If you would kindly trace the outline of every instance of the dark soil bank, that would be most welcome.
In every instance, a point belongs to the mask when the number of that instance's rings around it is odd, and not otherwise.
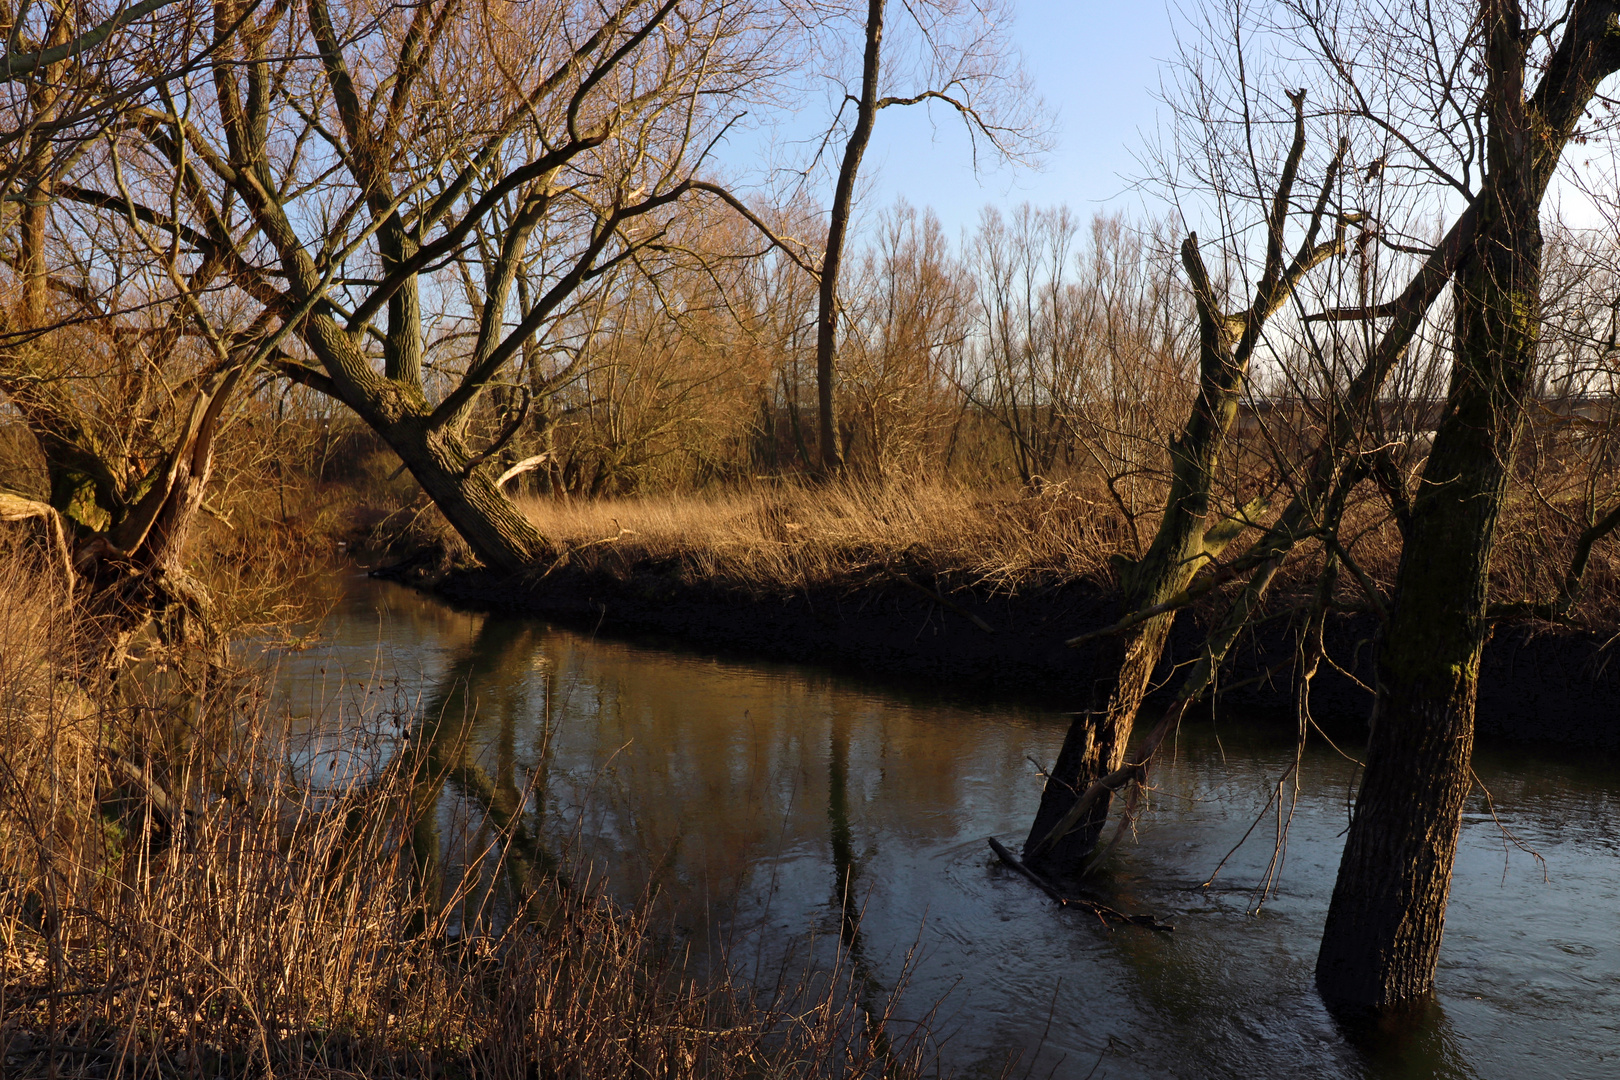
[[[656,635],[692,647],[772,660],[830,665],[869,676],[1038,700],[1064,708],[1085,707],[1098,654],[1094,647],[1068,648],[1064,640],[1106,625],[1118,615],[1106,583],[1080,580],[1012,595],[988,595],[936,583],[926,571],[875,578],[858,585],[767,598],[684,577],[678,567],[642,567],[624,576],[566,568],[527,581],[478,572],[454,573],[434,583],[434,592],[459,604],[509,614],[543,617],[593,632],[617,635]],[[1620,749],[1620,664],[1612,663],[1617,648],[1594,635],[1520,625],[1501,626],[1486,648],[1478,704],[1478,732],[1487,739],[1550,743],[1607,750]],[[1363,731],[1370,709],[1376,623],[1367,615],[1331,619],[1325,637],[1332,666],[1324,664],[1312,685],[1312,716],[1328,729],[1354,737]],[[1264,625],[1231,660],[1218,706],[1223,713],[1293,720],[1293,675],[1286,662],[1295,647],[1292,634],[1281,618]],[[1201,640],[1198,614],[1187,613],[1178,621],[1169,656],[1155,678],[1165,683],[1172,664],[1190,659]],[[1269,668],[1276,673],[1266,680],[1254,677]]]

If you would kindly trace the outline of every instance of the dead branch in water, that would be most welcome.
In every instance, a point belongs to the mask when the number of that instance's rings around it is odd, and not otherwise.
[[[1129,914],[1099,903],[1066,895],[1040,875],[1028,867],[994,837],[989,837],[987,842],[1003,863],[1027,879],[1050,898],[1062,906],[1079,908],[1090,912],[1106,925],[1111,922],[1141,926],[1160,932],[1173,932],[1174,926],[1159,921],[1152,914]]]

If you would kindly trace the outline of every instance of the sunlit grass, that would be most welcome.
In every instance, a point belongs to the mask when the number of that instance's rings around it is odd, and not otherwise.
[[[794,590],[844,583],[888,572],[931,572],[1008,590],[1042,579],[1068,579],[1099,571],[1124,540],[1115,518],[1088,496],[1056,484],[1037,494],[1013,487],[984,491],[934,481],[904,485],[845,483],[817,486],[786,485],[716,493],[585,500],[528,499],[522,507],[548,539],[568,550],[570,562],[612,570],[642,564],[678,563],[687,577],[761,591]]]

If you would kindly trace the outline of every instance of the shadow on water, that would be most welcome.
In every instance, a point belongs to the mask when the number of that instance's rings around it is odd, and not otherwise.
[[[861,863],[873,853],[870,849],[862,855],[856,855],[850,816],[848,782],[850,748],[847,716],[838,712],[831,719],[828,760],[828,820],[833,879],[832,905],[839,915],[839,937],[848,959],[858,998],[870,1025],[875,1026],[885,992],[868,959],[861,929]],[[881,1050],[887,1054],[886,1041],[881,1031],[875,1031]]]
[[[755,970],[771,979],[785,956],[807,957],[848,979],[870,1016],[884,1012],[900,986],[899,1016],[915,1018],[946,998],[947,1061],[968,1076],[994,1075],[1009,1054],[1022,1054],[1032,1076],[1163,1077],[1310,1077],[1321,1080],[1551,1076],[1596,1080],[1620,1073],[1620,776],[1613,762],[1481,751],[1475,766],[1495,802],[1466,808],[1436,1001],[1398,1023],[1359,1025],[1335,1021],[1316,996],[1310,975],[1341,846],[1353,766],[1323,747],[1307,750],[1280,888],[1255,915],[1250,901],[1272,858],[1268,824],[1224,864],[1217,889],[1196,889],[1257,819],[1294,756],[1291,734],[1231,720],[1185,727],[1134,833],[1110,857],[1103,901],[1175,923],[1175,934],[1113,929],[1056,906],[993,862],[984,837],[1021,834],[1041,783],[1029,760],[1052,760],[1068,720],[1060,712],[896,692],[794,665],[746,664],[581,636],[536,622],[455,612],[401,589],[360,582],[326,629],[324,652],[287,660],[289,710],[315,718],[321,672],[349,669],[399,683],[416,719],[408,751],[420,765],[418,855],[425,885],[459,904],[454,931],[505,911],[575,843],[622,898],[637,899],[655,885],[677,935],[702,955],[704,942],[758,947]],[[516,855],[495,875],[481,855],[507,836]]]

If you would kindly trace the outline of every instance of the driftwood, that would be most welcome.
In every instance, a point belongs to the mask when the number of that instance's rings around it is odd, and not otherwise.
[[[1096,902],[1070,896],[1063,893],[1043,877],[1026,865],[994,837],[990,837],[987,842],[1001,861],[1027,879],[1054,901],[1062,906],[1077,908],[1091,912],[1105,924],[1114,923],[1134,925],[1162,932],[1173,932],[1174,926],[1159,921],[1152,914],[1129,914]]]

